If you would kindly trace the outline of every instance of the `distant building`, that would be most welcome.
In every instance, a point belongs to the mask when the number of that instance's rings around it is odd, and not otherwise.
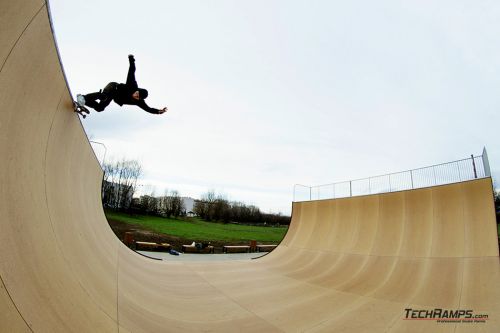
[[[190,197],[181,197],[185,211],[187,216],[194,216],[194,214],[193,212],[195,199],[194,199]]]

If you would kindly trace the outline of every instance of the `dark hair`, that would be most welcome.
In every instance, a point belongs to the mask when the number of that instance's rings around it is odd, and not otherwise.
[[[139,88],[138,91],[139,91],[139,95],[140,99],[146,99],[148,96],[148,91],[145,89]]]

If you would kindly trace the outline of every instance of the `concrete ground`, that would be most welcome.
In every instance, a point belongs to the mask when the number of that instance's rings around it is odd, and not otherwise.
[[[202,254],[180,253],[178,256],[169,254],[168,252],[160,252],[140,251],[136,251],[149,257],[161,259],[167,261],[217,261],[240,260],[249,260],[260,257],[267,254],[267,252],[245,253],[214,254]]]

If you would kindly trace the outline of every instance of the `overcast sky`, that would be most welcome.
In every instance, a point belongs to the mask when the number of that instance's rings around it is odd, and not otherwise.
[[[481,154],[484,145],[488,150],[493,176],[500,175],[500,151],[498,128],[500,117],[500,1],[294,1],[290,0],[142,1],[52,0],[51,4],[56,34],[65,69],[73,94],[97,91],[111,81],[125,82],[129,53],[135,54],[139,86],[149,90],[148,105],[159,108],[169,106],[165,115],[152,115],[132,106],[120,107],[113,103],[102,113],[93,113],[82,122],[89,136],[107,146],[107,160],[122,158],[138,159],[144,167],[143,188],[162,194],[165,189],[178,190],[181,195],[195,197],[211,189],[234,200],[258,205],[263,211],[290,214],[294,183],[314,185],[361,178],[416,168]]]

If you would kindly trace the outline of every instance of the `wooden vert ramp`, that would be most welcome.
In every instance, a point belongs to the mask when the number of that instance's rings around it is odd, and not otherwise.
[[[280,246],[268,256],[254,261],[205,263],[159,262],[140,256],[123,246],[108,227],[100,201],[101,170],[77,116],[72,110],[72,101],[55,45],[46,3],[39,0],[0,0],[0,332],[232,332],[236,331],[271,332],[294,331],[329,332],[495,332],[500,326],[500,266],[490,179],[410,191],[344,199],[294,203],[291,228]],[[435,320],[409,320],[413,310],[473,310],[475,314],[488,314],[483,323],[439,323]]]

